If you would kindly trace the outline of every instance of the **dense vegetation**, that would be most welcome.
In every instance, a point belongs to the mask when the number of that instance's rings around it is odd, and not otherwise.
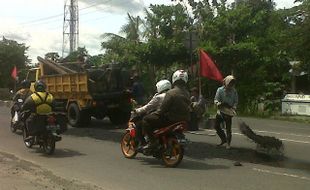
[[[280,99],[285,92],[293,92],[297,89],[291,89],[291,81],[297,78],[303,86],[297,90],[301,90],[305,93],[310,93],[309,81],[310,75],[298,76],[302,73],[310,73],[310,20],[309,16],[310,10],[310,0],[296,0],[296,6],[289,9],[276,9],[273,0],[237,0],[231,4],[227,4],[226,0],[202,0],[198,1],[190,0],[174,0],[176,5],[151,5],[145,12],[145,17],[136,16],[128,14],[128,22],[121,29],[120,34],[103,33],[101,45],[105,51],[104,55],[89,56],[88,63],[95,65],[110,63],[118,63],[141,75],[151,94],[156,81],[163,78],[168,78],[176,68],[182,68],[188,70],[191,74],[190,86],[198,85],[196,65],[198,57],[197,52],[201,48],[208,52],[215,61],[223,75],[234,74],[238,80],[237,86],[240,97],[240,111],[255,112],[257,103],[263,101],[270,105],[270,112],[277,108],[273,103],[275,99]],[[21,55],[20,63],[16,61],[9,61],[9,57],[3,58],[4,51],[14,45],[5,43],[5,38],[0,43],[0,66],[18,64],[25,65],[26,61],[25,53],[27,49],[24,44],[14,44],[22,50],[15,51]],[[202,78],[202,92],[208,98],[213,99],[216,88],[221,84]],[[80,55],[88,55],[86,48],[79,48],[64,60],[73,60]],[[3,87],[8,84],[8,74],[0,74],[0,83]],[[48,53],[46,57],[56,61],[60,59],[57,53]],[[292,66],[290,61],[299,61]]]

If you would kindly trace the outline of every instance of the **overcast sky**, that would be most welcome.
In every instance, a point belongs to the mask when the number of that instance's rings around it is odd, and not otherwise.
[[[58,52],[60,56],[62,51],[63,31],[63,13],[65,0],[0,0],[1,9],[0,14],[0,37],[4,36],[9,39],[24,43],[28,46],[30,46],[28,54],[34,64],[36,61],[36,56],[43,56],[48,52]],[[102,52],[100,45],[101,40],[100,35],[107,32],[118,33],[121,26],[126,24],[127,12],[135,16],[143,14],[143,9],[149,7],[150,4],[171,4],[171,0],[79,0],[79,33],[79,46],[87,49],[91,55],[97,54]],[[291,8],[294,4],[294,0],[275,0],[278,8]],[[228,0],[229,3],[234,0]]]

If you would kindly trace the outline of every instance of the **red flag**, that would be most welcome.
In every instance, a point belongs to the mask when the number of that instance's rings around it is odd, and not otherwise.
[[[223,78],[222,75],[212,60],[205,51],[201,50],[200,51],[200,75],[207,78],[222,82]]]
[[[15,81],[17,78],[17,69],[15,65],[11,73],[11,77],[14,78]]]

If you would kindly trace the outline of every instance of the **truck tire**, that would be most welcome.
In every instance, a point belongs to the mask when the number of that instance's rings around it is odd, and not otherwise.
[[[68,123],[73,127],[80,127],[87,126],[90,122],[91,121],[91,117],[87,110],[80,110],[77,104],[75,103],[71,103],[68,108]]]
[[[130,118],[130,114],[131,114],[130,112],[126,112],[120,109],[114,108],[116,109],[113,109],[109,110],[108,115],[110,120],[113,124],[118,125],[124,124],[128,122]]]

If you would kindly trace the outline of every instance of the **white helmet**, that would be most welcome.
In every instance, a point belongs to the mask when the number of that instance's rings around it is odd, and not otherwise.
[[[169,80],[160,80],[160,81],[156,83],[157,92],[160,93],[166,90],[167,90],[171,89],[171,85],[172,86]]]
[[[175,81],[179,80],[183,80],[186,84],[188,80],[188,76],[187,72],[186,72],[183,70],[179,70],[175,71],[172,77],[172,82],[174,85]]]

